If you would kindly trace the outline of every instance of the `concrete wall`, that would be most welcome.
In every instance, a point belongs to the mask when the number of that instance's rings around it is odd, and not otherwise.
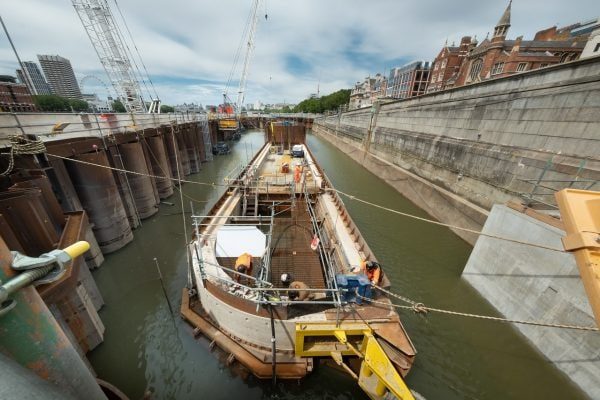
[[[481,236],[470,257],[462,276],[471,284],[503,315],[507,318],[586,326],[595,326],[594,317],[583,287],[574,258],[571,254],[554,252]],[[593,332],[522,325],[513,325],[522,333],[558,368],[583,389],[593,399],[600,399],[600,333]],[[492,209],[483,229],[485,233],[504,236],[562,249],[561,237],[565,235],[563,231],[522,213],[501,205],[496,205]]]
[[[554,191],[566,187],[600,189],[600,88],[600,56],[401,101],[316,119],[312,131],[330,141],[440,221],[526,241],[561,248],[562,231],[514,210],[494,204],[515,200],[555,212]],[[454,231],[475,247],[463,275],[498,311],[508,318],[590,326],[595,324],[574,260],[570,255]],[[545,356],[593,398],[600,398],[600,334],[593,332],[515,325]]]
[[[569,185],[555,180],[600,180],[600,57],[569,63],[427,95],[412,99],[383,104],[380,108],[358,110],[315,120],[313,130],[317,133],[329,133],[388,162],[412,173],[479,206],[489,210],[494,203],[523,199],[533,192],[540,193],[532,198],[538,202],[554,204],[552,190],[534,186],[535,181],[543,175],[542,185],[557,188]],[[574,187],[585,188],[591,183],[576,183]]]

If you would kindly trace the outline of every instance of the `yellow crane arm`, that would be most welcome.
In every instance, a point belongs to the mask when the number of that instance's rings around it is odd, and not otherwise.
[[[562,240],[565,250],[573,252],[587,296],[596,320],[596,324],[600,327],[600,192],[574,189],[563,189],[555,194],[567,235]]]

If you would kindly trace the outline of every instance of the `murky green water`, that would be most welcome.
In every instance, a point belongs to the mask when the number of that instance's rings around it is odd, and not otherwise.
[[[209,349],[205,338],[193,339],[190,328],[177,315],[186,274],[184,241],[179,196],[168,199],[176,206],[161,205],[159,214],[143,222],[143,227],[135,231],[135,241],[119,252],[109,255],[103,266],[93,274],[107,303],[100,313],[106,327],[105,342],[88,356],[100,377],[116,385],[133,399],[139,399],[148,388],[156,399],[219,399],[242,398],[339,399],[366,398],[351,379],[342,373],[322,367],[301,382],[278,383],[277,388],[226,367]],[[420,316],[402,310],[403,322],[418,350],[417,360],[408,378],[408,384],[429,399],[578,399],[586,397],[524,340],[510,325],[439,315]],[[345,199],[349,211],[373,250],[384,265],[396,291],[428,305],[476,313],[494,314],[494,310],[460,277],[471,248],[448,229],[404,218]],[[309,136],[309,146],[336,187],[370,201],[417,215],[426,215],[382,181],[318,136]],[[232,153],[205,164],[201,173],[185,178],[203,182],[218,182],[237,164],[244,161],[262,145],[262,133],[250,132],[234,145]],[[210,202],[194,204],[197,213],[205,213],[221,192],[210,187],[187,184],[182,187],[187,195]],[[160,286],[154,258],[158,260],[176,316],[171,317]],[[185,199],[185,207],[189,211],[189,200]]]

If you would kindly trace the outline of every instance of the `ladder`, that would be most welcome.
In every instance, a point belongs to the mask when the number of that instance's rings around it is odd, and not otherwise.
[[[414,400],[413,395],[377,340],[368,324],[360,322],[345,322],[338,325],[327,322],[315,322],[305,323],[296,323],[295,339],[295,352],[298,357],[330,357],[351,376],[356,380],[363,391],[373,400],[389,399],[391,395],[400,400]],[[343,356],[355,356],[362,360],[358,374],[344,362]]]

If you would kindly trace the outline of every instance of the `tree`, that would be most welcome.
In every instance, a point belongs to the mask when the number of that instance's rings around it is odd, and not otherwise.
[[[126,112],[125,106],[123,104],[120,100],[116,100],[112,103],[112,107],[114,111],[118,113],[122,113]]]
[[[331,110],[336,110],[342,105],[349,103],[350,89],[342,89],[328,95],[317,98],[311,98],[304,100],[297,105],[294,110],[295,112],[320,113]]]
[[[291,108],[287,105],[286,105],[281,109],[281,113],[290,113],[292,112]]]
[[[167,113],[174,112],[174,107],[167,105],[161,105],[160,109],[161,113]]]
[[[89,105],[86,101],[77,99],[70,99],[68,102],[73,111],[80,112],[84,111],[88,111],[89,107]]]
[[[63,112],[70,112],[71,110],[70,104],[68,99],[55,95],[35,95],[34,98],[36,105],[40,111]]]

